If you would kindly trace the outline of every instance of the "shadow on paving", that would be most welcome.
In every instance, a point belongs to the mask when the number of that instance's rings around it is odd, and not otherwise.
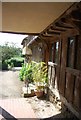
[[[80,120],[78,118],[74,117],[69,118],[65,117],[62,116],[65,116],[61,113],[59,114],[58,114],[48,118],[43,118],[39,120]]]
[[[40,120],[80,120],[75,116],[70,117],[72,116],[68,117],[66,114],[66,110],[65,112],[61,112],[61,113],[47,118],[40,118]],[[46,100],[49,101],[47,96],[42,96],[44,97],[38,99],[42,100]],[[68,109],[67,108],[67,110],[68,110]]]
[[[0,106],[0,111],[2,111],[2,116],[4,117],[3,120],[4,120],[4,118],[7,120],[12,120],[10,119],[14,120],[18,120],[16,118],[9,113],[4,109],[1,107]]]

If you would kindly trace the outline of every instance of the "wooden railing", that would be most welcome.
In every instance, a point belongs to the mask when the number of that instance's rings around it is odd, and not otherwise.
[[[57,64],[50,62],[48,62],[48,73],[49,85],[50,86],[53,88],[57,88],[57,71],[56,73],[57,69]]]

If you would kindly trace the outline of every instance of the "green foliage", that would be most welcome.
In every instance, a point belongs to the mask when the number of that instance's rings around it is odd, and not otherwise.
[[[27,63],[26,66],[26,70],[24,72],[24,78],[23,76],[24,80],[29,80],[27,81],[32,82],[32,64],[31,63]]]
[[[26,81],[26,80],[30,82],[33,82],[32,79],[33,81],[32,76],[32,64],[30,63],[26,63],[28,64],[23,64],[21,71],[20,69],[19,77],[22,82],[23,80]]]
[[[21,48],[17,48],[14,43],[11,44],[11,46],[9,45],[9,43],[6,43],[3,46],[0,46],[0,61],[2,61],[2,69],[4,69],[7,68],[7,66],[10,66],[11,63],[11,68],[13,63],[14,64],[14,66],[21,66],[21,62],[16,60],[12,60],[13,62],[12,62],[9,64],[8,62],[9,59],[11,59],[12,57],[14,57],[14,56],[21,56]],[[7,64],[7,65],[6,65]],[[8,64],[9,64],[9,65]]]
[[[19,78],[22,82],[24,79],[24,73],[26,70],[26,64],[24,64],[23,63],[22,68],[19,73]]]
[[[36,63],[33,70],[33,74],[31,75],[33,75],[33,79],[36,84],[41,85],[45,85],[43,84],[47,83],[48,78],[47,75],[48,77],[47,72],[47,67],[45,63],[46,62],[38,62],[40,63]]]
[[[8,64],[8,69],[12,69],[14,66],[14,64],[12,63],[10,64]]]
[[[12,58],[8,60],[7,59],[7,64],[8,62],[9,66],[12,66],[12,63],[14,67],[22,67],[22,65],[24,62],[24,58],[20,57],[14,57]]]
[[[23,64],[21,71],[20,69],[19,77],[21,81],[25,80],[23,81],[34,82],[35,83],[38,89],[42,87],[38,87],[40,86],[43,86],[43,88],[45,84],[46,85],[48,81],[47,67],[45,63],[46,62],[39,62],[39,63],[32,61],[31,63]]]
[[[4,61],[2,64],[2,70],[8,70],[8,64]]]
[[[6,45],[0,46],[2,48],[0,49],[2,52],[1,56],[2,54],[2,61],[8,60],[9,59],[14,56],[18,55],[19,56],[21,52],[21,49],[20,48],[16,48],[14,44],[13,43],[10,47],[8,43],[4,44]]]
[[[2,61],[0,59],[0,70],[2,70]]]

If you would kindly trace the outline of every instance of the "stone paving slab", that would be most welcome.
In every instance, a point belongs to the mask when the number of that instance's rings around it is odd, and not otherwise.
[[[21,98],[17,99],[6,99],[2,100],[4,99],[0,100],[0,104],[2,112],[2,115],[0,115],[1,119],[2,117],[7,118],[14,118],[14,120],[17,119],[15,120],[23,118],[30,118],[28,119],[32,118],[32,120],[37,120],[36,117],[36,116],[30,104],[25,101],[25,99]]]

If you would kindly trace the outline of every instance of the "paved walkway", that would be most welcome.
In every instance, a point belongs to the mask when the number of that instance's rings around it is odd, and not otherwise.
[[[15,99],[8,99],[0,100],[0,109],[1,117],[0,115],[1,118],[5,118],[7,120],[13,119],[14,120],[18,120],[22,118],[25,119],[25,118],[28,119],[32,118],[32,120],[37,120],[34,112],[30,104],[26,102],[26,100],[22,98],[17,99],[19,98]]]

